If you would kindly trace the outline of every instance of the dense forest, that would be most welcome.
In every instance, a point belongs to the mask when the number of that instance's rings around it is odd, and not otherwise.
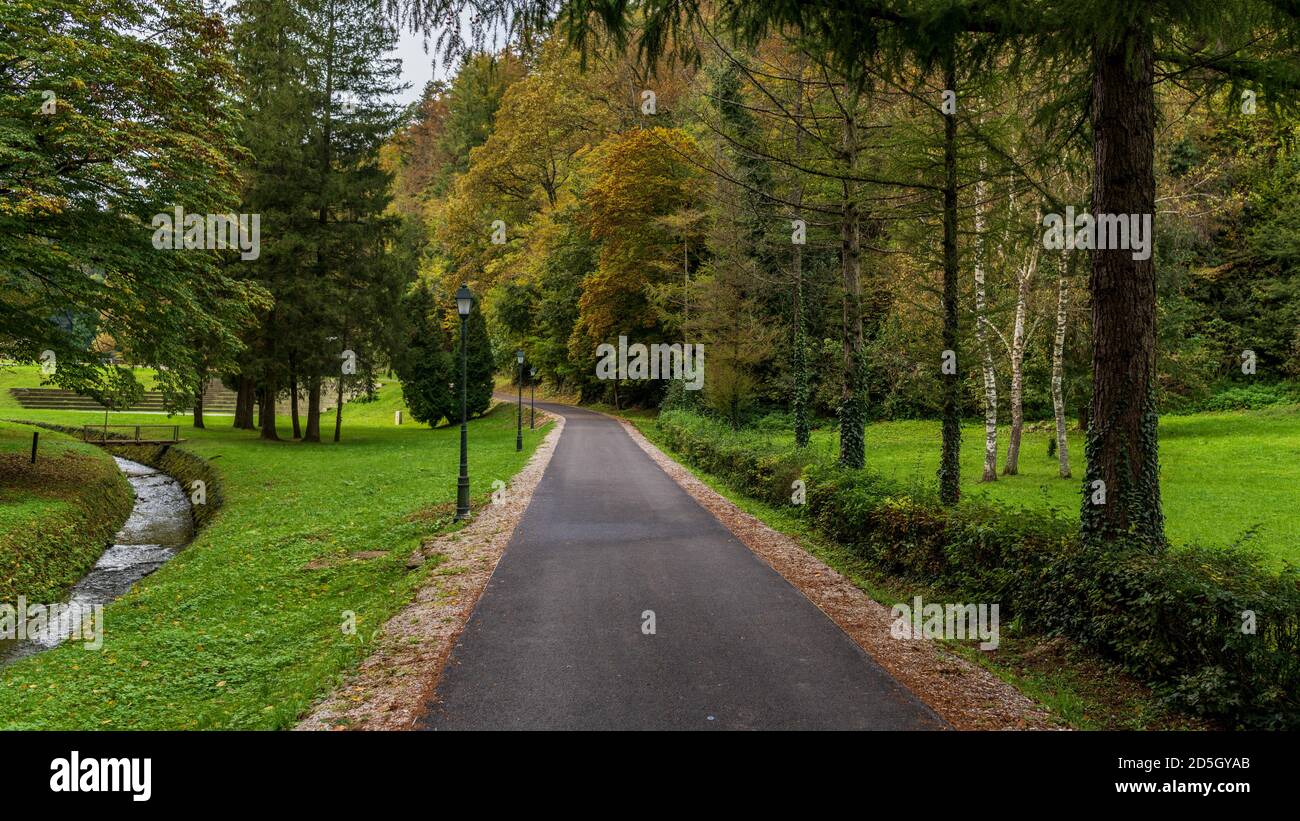
[[[1061,476],[1074,476],[1066,428],[1088,430],[1087,483],[1103,482],[1121,502],[1085,515],[1085,529],[1161,542],[1155,433],[1157,414],[1294,401],[1300,368],[1297,202],[1295,9],[1266,1],[1136,10],[1123,3],[1033,3],[1001,10],[954,2],[837,6],[662,0],[634,4],[489,2],[461,20],[462,4],[363,0],[241,0],[234,2],[108,0],[6,12],[0,77],[7,86],[0,237],[6,287],[0,347],[14,361],[58,361],[51,381],[125,407],[140,389],[124,362],[158,368],[158,385],[175,408],[189,407],[211,377],[239,392],[236,425],[278,439],[277,400],[290,403],[292,437],[318,442],[323,391],[364,397],[383,373],[396,373],[417,419],[434,425],[457,417],[455,356],[461,340],[452,295],[463,282],[478,296],[466,327],[472,414],[488,408],[494,371],[512,373],[516,349],[552,388],[616,406],[700,405],[737,428],[767,416],[806,443],[811,427],[836,427],[842,465],[865,465],[864,425],[878,419],[942,418],[941,496],[956,501],[961,420],[984,419],[984,479],[1017,472],[1025,420],[1055,420]],[[668,380],[598,379],[597,351],[618,341],[701,345],[709,354],[702,392]],[[408,111],[391,102],[402,87],[392,52],[403,29],[424,33],[451,80],[431,82]],[[203,215],[256,216],[258,250],[241,254],[203,234]],[[176,211],[175,244],[198,253],[158,253],[158,218]]]
[[[385,149],[395,179],[396,206],[422,244],[420,275],[446,291],[465,280],[482,293],[502,357],[521,345],[549,382],[593,398],[653,405],[663,400],[666,384],[603,384],[592,368],[597,344],[620,335],[643,341],[695,339],[711,346],[706,400],[718,413],[751,415],[790,408],[796,361],[808,361],[808,403],[816,417],[834,418],[840,400],[839,363],[842,330],[841,219],[848,183],[860,225],[867,410],[871,418],[932,417],[940,414],[944,84],[914,67],[901,77],[880,76],[847,107],[847,86],[813,59],[773,40],[747,53],[719,45],[704,53],[700,66],[646,77],[632,54],[591,55],[587,70],[564,44],[550,39],[531,50],[466,56],[452,84],[431,83],[410,122]],[[1191,410],[1230,388],[1269,384],[1300,375],[1300,298],[1286,225],[1295,196],[1297,119],[1228,89],[1202,98],[1171,81],[1160,95],[1155,255],[1161,328],[1157,381],[1162,410]],[[1052,418],[1054,361],[1058,358],[1066,413],[1086,416],[1089,372],[1086,257],[1044,249],[1043,214],[1088,208],[1088,144],[1078,136],[1082,111],[1063,110],[1044,123],[1022,102],[1053,77],[992,80],[983,72],[963,83],[957,109],[958,234],[963,255],[958,298],[963,412],[978,415],[991,396],[1004,419],[1020,405],[1027,419]],[[846,129],[859,135],[851,168],[844,158]],[[1242,373],[1244,350],[1256,353],[1255,373]],[[505,242],[493,241],[496,221],[505,224]]]
[[[386,148],[399,211],[419,244],[420,277],[445,295],[463,280],[482,293],[500,362],[518,347],[557,388],[621,406],[700,401],[736,426],[775,413],[796,427],[895,418],[984,418],[985,479],[1016,472],[1024,420],[1056,420],[1062,476],[1072,475],[1065,426],[1087,427],[1094,389],[1089,245],[1051,241],[1051,221],[1086,213],[1094,196],[1089,63],[1064,57],[1034,62],[982,35],[956,38],[950,59],[934,48],[905,59],[875,59],[849,72],[823,44],[775,32],[743,40],[728,33],[724,16],[704,13],[690,36],[691,59],[646,64],[637,41],[578,52],[562,37],[534,36],[495,53],[466,54],[451,84],[431,83],[409,122]],[[1161,413],[1294,402],[1300,367],[1300,304],[1291,213],[1296,192],[1296,118],[1289,100],[1205,70],[1167,68],[1152,83],[1154,212],[1144,223],[1157,314],[1152,400]],[[624,335],[631,342],[702,342],[710,354],[702,399],[664,382],[598,381],[594,367],[597,346]],[[998,442],[998,423],[1010,424],[1009,442]]]

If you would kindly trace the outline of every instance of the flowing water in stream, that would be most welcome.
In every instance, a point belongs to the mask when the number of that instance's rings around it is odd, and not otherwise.
[[[0,665],[55,647],[73,635],[79,625],[91,621],[97,605],[105,605],[127,592],[136,582],[153,572],[170,559],[193,538],[193,518],[189,499],[180,484],[169,475],[149,466],[114,456],[120,470],[124,473],[134,490],[135,502],[130,516],[90,572],[73,587],[58,618],[41,634],[8,641],[0,640]]]

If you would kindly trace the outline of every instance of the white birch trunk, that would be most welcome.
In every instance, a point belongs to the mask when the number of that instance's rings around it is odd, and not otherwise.
[[[1018,463],[1023,427],[1023,363],[1026,340],[1026,322],[1028,310],[1028,299],[1037,270],[1040,246],[1035,242],[1031,247],[1030,257],[1018,273],[1017,296],[1013,334],[1010,347],[1011,383],[1010,390],[1010,408],[1011,426],[1009,431],[1007,456],[1003,471],[1004,475],[1017,475]],[[1035,224],[1039,223],[1041,217],[1036,215]]]
[[[1069,461],[1065,407],[1063,397],[1063,360],[1068,301],[1067,258],[1063,251],[1060,263],[1060,272],[1058,286],[1058,297],[1053,352],[1051,381],[1060,476],[1062,478],[1072,478]]]
[[[976,321],[976,335],[981,359],[984,393],[985,441],[983,474],[982,481],[997,481],[997,440],[998,400],[994,360],[988,337],[988,326],[986,288],[983,200],[985,192],[984,181],[984,162],[980,163],[980,179],[976,184],[976,201],[974,217],[974,225],[976,248],[974,267]]]

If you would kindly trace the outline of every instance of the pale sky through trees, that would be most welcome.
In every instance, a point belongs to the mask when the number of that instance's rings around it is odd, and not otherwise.
[[[403,30],[401,34],[398,47],[391,55],[402,59],[402,80],[411,86],[403,92],[393,96],[404,105],[418,100],[427,82],[435,77],[446,80],[452,72],[442,66],[434,54],[425,52],[423,35]],[[434,50],[430,42],[430,52]]]
[[[407,104],[418,100],[426,83],[431,79],[449,80],[455,74],[455,66],[444,66],[440,55],[436,53],[436,34],[430,36],[428,52],[425,48],[424,35],[402,28],[398,47],[391,55],[402,59],[402,81],[411,85],[405,92],[394,96],[399,103]],[[487,42],[487,48],[494,50],[503,46],[503,37],[498,33]],[[468,15],[462,14],[463,32],[468,40],[469,34]]]

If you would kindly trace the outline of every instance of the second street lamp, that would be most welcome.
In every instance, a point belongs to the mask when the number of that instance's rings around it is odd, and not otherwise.
[[[535,429],[535,390],[537,371],[536,367],[530,367],[529,373],[530,381],[530,430]]]
[[[468,519],[470,514],[470,497],[467,455],[467,368],[466,327],[467,319],[472,309],[474,296],[465,283],[455,293],[456,305],[460,320],[461,362],[462,366],[461,395],[460,462],[457,495],[457,507],[455,517],[457,521]]]
[[[525,358],[524,350],[516,350],[516,357],[519,368],[519,379],[517,412],[517,432],[516,451],[522,451],[522,390],[524,375],[523,365]]]

